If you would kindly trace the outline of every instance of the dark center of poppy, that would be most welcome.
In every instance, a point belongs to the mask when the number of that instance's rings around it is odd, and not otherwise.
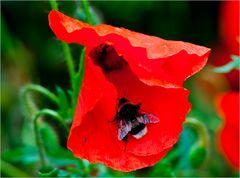
[[[118,54],[114,48],[113,46],[106,44],[101,44],[95,48],[90,52],[90,56],[96,65],[100,66],[103,70],[104,72],[108,72],[120,69],[124,67],[127,63],[124,59],[123,56],[118,55]]]

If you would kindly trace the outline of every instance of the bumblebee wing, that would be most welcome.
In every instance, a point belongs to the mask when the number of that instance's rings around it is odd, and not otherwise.
[[[145,115],[141,115],[136,117],[138,121],[138,122],[143,123],[144,123],[144,117],[143,116]]]
[[[127,122],[124,120],[120,120],[119,124],[118,133],[118,140],[120,140],[124,139],[127,135],[130,130],[131,132],[131,128],[132,128],[131,122]]]
[[[141,115],[137,117],[138,122],[146,124],[149,123],[158,123],[160,121],[158,117],[153,114],[151,114],[144,112],[139,113],[141,114]]]

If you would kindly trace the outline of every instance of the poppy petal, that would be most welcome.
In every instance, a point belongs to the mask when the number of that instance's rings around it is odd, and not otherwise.
[[[139,80],[135,74],[127,66],[124,69],[111,72],[106,75],[107,80],[113,84],[117,90],[119,98],[124,97],[135,104],[141,103],[141,109],[145,112],[153,114],[159,118],[160,122],[156,124],[147,124],[148,133],[142,138],[138,140],[132,137],[129,137],[127,146],[126,151],[132,153],[136,155],[145,156],[150,155],[157,154],[164,150],[164,149],[172,147],[177,141],[182,129],[182,123],[184,122],[186,115],[190,109],[190,105],[188,101],[188,96],[189,92],[183,88],[165,88],[158,86],[151,86],[147,85]],[[111,129],[114,134],[116,142],[117,140],[117,129],[118,125],[111,124]],[[120,143],[124,148],[124,143]]]
[[[68,141],[68,147],[76,157],[84,158],[93,163],[103,163],[112,168],[123,171],[130,171],[153,165],[167,153],[177,141],[182,129],[182,123],[184,122],[186,115],[190,109],[190,105],[187,99],[189,92],[182,87],[184,80],[198,71],[205,65],[210,49],[192,44],[179,41],[168,41],[155,37],[133,32],[123,28],[118,28],[107,25],[102,25],[92,26],[71,18],[57,11],[51,11],[49,15],[49,23],[51,28],[59,39],[69,43],[77,43],[86,46],[85,68],[84,77],[74,118]],[[143,112],[151,114],[159,118],[160,122],[152,124],[146,124],[147,130],[146,134],[142,138],[138,140],[129,133],[127,142],[118,140],[118,124],[114,119],[118,111],[118,103],[121,98],[125,98],[135,105],[140,103],[140,108]]]
[[[143,157],[134,155],[130,153],[124,151],[118,144],[114,144],[115,140],[109,128],[110,122],[106,119],[109,114],[103,110],[104,104],[106,104],[105,98],[103,98],[95,105],[94,110],[89,111],[83,118],[82,116],[81,124],[77,124],[75,119],[70,134],[68,142],[68,148],[72,151],[75,156],[84,159],[84,158],[88,160],[92,163],[103,163],[109,167],[126,172],[132,171],[138,169],[146,167],[151,166],[161,159],[170,149],[166,149],[156,155],[146,156]],[[74,117],[78,119],[81,114],[78,109]],[[96,118],[93,121],[92,118]]]
[[[218,108],[223,120],[223,124],[221,129],[219,131],[219,144],[222,152],[232,166],[237,169],[240,169],[239,158],[239,101],[240,97],[239,93],[235,92],[230,92],[223,94],[218,97]]]
[[[239,1],[223,1],[221,2],[220,11],[220,23],[219,21],[220,27],[220,31],[221,39],[224,45],[225,50],[228,50],[231,54],[240,55],[239,46],[240,41],[239,40],[240,36],[239,27],[239,5],[240,5]]]
[[[86,58],[86,62],[84,78],[74,119],[68,142],[68,148],[82,155],[81,157],[89,160],[93,160],[92,156],[101,155],[106,155],[106,152],[110,152],[111,148],[102,145],[102,140],[96,138],[101,135],[104,141],[106,136],[107,135],[111,135],[111,143],[116,143],[113,145],[116,145],[113,150],[117,149],[122,152],[125,150],[126,154],[132,154],[136,156],[148,156],[162,154],[162,152],[166,153],[177,141],[182,129],[182,125],[189,110],[190,106],[187,99],[188,93],[184,88],[171,88],[169,89],[157,86],[149,86],[143,83],[133,74],[129,68],[113,72],[108,76],[104,76],[94,64],[90,58]],[[112,121],[116,115],[117,103],[118,99],[123,95],[135,103],[142,102],[142,109],[147,112],[152,113],[161,119],[159,124],[147,124],[148,132],[142,139],[138,140],[130,136],[127,144],[123,141],[118,141],[118,125]],[[104,156],[101,159],[97,157],[93,161],[97,162],[102,161],[108,162]],[[84,142],[88,148],[81,149]],[[92,140],[91,144],[87,144],[87,140]],[[89,100],[91,100],[95,104],[93,107]],[[99,100],[96,100],[96,94],[99,95]],[[85,113],[82,108],[88,108]],[[88,100],[82,99],[83,95]],[[102,90],[95,88],[105,88]],[[94,121],[90,119],[94,117]],[[105,128],[101,128],[103,124]],[[96,148],[99,153],[96,153]],[[109,166],[114,168],[114,165]],[[121,159],[127,159],[122,157]]]
[[[166,87],[177,87],[181,86],[185,79],[197,72],[206,64],[207,58],[210,52],[210,49],[205,47],[199,46],[184,42],[178,41],[169,41],[135,32],[133,32],[123,28],[118,28],[103,24],[95,26],[90,26],[84,23],[69,17],[57,11],[54,10],[49,13],[49,23],[51,28],[59,39],[69,43],[76,43],[81,44],[90,48],[94,48],[103,43],[109,43],[115,48],[119,55],[122,55],[136,75],[145,83],[149,85],[156,85]]]
[[[88,59],[89,60],[85,59],[85,67],[83,80],[78,100],[77,109],[76,108],[75,118],[72,125],[72,128],[80,124],[84,115],[88,113],[90,111],[95,108],[95,106],[99,101],[102,98],[106,99],[107,101],[111,101],[112,104],[106,106],[107,109],[108,107],[108,112],[106,112],[110,115],[111,119],[112,117],[115,113],[116,108],[114,104],[113,103],[115,100],[117,103],[117,95],[116,90],[110,83],[106,81],[104,76],[100,68],[92,64],[92,61]],[[85,57],[88,58],[88,56]]]

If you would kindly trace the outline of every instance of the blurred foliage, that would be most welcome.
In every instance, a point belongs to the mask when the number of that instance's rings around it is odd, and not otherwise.
[[[76,103],[72,98],[77,98],[82,79],[84,50],[82,46],[74,44],[69,45],[69,49],[72,56],[76,74],[74,80],[75,88],[71,88],[67,65],[62,43],[56,39],[49,27],[47,16],[51,9],[49,1],[1,1],[1,118],[1,176],[50,176],[69,177],[92,176],[122,176],[126,177],[147,176],[165,176],[169,177],[180,176],[239,176],[229,166],[219,153],[215,140],[217,130],[221,122],[214,107],[213,99],[214,95],[209,94],[209,89],[215,93],[228,88],[219,74],[214,74],[208,67],[185,83],[185,87],[191,91],[189,98],[192,104],[192,109],[188,117],[193,117],[204,123],[210,136],[210,143],[208,152],[201,147],[195,146],[199,136],[194,129],[185,126],[178,143],[174,147],[161,161],[151,168],[147,168],[130,173],[124,173],[107,168],[103,165],[97,164],[91,164],[87,161],[74,158],[71,152],[66,149],[66,137],[58,134],[62,132],[61,124],[53,123],[51,117],[58,117],[51,111],[56,111],[70,127]],[[220,2],[214,1],[210,2],[178,1],[89,1],[90,8],[87,7],[87,1],[58,1],[57,5],[61,12],[78,19],[96,24],[103,22],[115,26],[123,27],[143,33],[171,40],[178,40],[187,41],[197,44],[212,47],[219,42],[218,18]],[[39,160],[39,152],[36,146],[32,118],[27,115],[27,111],[19,97],[21,88],[28,83],[37,83],[51,91],[58,101],[54,103],[49,98],[41,96],[43,92],[34,92],[25,97],[36,102],[28,104],[34,114],[40,108],[51,108],[50,115],[40,118],[36,123],[42,142],[42,146],[46,153],[46,165],[41,166]],[[206,75],[220,79],[220,83],[205,87]],[[209,157],[207,162],[203,160],[206,153]],[[38,112],[45,112],[45,109]],[[215,85],[220,86],[216,89]]]
[[[216,68],[215,67],[214,72],[223,73],[227,73],[233,70],[234,69],[240,69],[240,57],[235,55],[232,55],[231,57],[232,61],[221,67]]]

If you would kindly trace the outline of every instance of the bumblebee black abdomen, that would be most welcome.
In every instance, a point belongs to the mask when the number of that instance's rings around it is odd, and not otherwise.
[[[140,132],[146,127],[145,124],[141,123],[138,123],[140,124],[135,127],[131,129],[130,134],[135,135],[136,135]]]
[[[118,135],[118,139],[121,140],[127,140],[128,133],[132,135],[134,138],[139,139],[143,137],[147,132],[147,127],[146,127],[144,122],[144,118],[143,118],[145,113],[140,113],[140,109],[141,103],[137,104],[136,105],[130,102],[125,98],[121,98],[119,101],[118,106],[118,111],[117,109],[115,120],[118,120],[119,122]]]

